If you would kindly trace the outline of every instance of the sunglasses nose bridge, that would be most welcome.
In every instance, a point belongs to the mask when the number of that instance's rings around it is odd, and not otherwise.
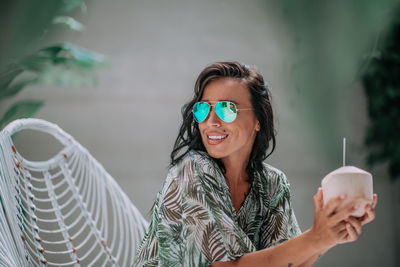
[[[209,112],[205,120],[208,123],[212,125],[221,125],[221,120],[217,114],[215,110],[215,105],[210,105]]]

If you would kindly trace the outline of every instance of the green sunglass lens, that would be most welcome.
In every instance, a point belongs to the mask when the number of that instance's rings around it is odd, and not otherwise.
[[[233,122],[236,118],[236,116],[237,112],[236,107],[233,103],[224,101],[222,102],[218,102],[215,106],[215,110],[217,114],[223,121],[228,122]]]
[[[206,118],[208,114],[210,109],[210,105],[208,103],[204,102],[198,102],[194,105],[193,109],[193,113],[195,118],[199,123],[203,122]]]

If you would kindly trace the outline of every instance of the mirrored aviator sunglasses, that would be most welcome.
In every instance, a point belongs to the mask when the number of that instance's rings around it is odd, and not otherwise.
[[[215,105],[211,105],[207,102],[199,102],[195,103],[192,110],[195,120],[199,123],[203,122],[207,117],[210,111],[211,107],[212,106],[214,106],[215,111],[219,118],[223,121],[228,123],[232,122],[236,119],[237,115],[237,111],[239,110],[234,103],[227,101],[220,101],[215,104]],[[253,110],[251,109],[239,109],[242,110]]]

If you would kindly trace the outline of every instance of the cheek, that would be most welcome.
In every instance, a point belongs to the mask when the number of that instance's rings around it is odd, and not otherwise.
[[[203,135],[203,130],[204,130],[202,126],[202,124],[198,124],[198,129],[201,135],[202,133]]]
[[[247,120],[243,120],[238,123],[237,127],[237,131],[239,135],[243,138],[251,136],[254,131],[256,126],[251,119]]]
[[[205,136],[203,136],[204,132],[204,126],[203,128],[201,124],[198,124],[198,128],[202,139],[204,140],[205,138]]]

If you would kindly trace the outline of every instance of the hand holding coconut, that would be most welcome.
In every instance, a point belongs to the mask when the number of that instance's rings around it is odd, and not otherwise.
[[[363,225],[372,221],[375,217],[375,213],[374,209],[377,203],[377,195],[373,194],[372,175],[364,170],[351,166],[345,166],[345,138],[343,141],[343,167],[340,168],[328,174],[322,181],[322,188],[319,188],[317,193],[314,197],[315,215],[313,227],[311,229],[320,239],[326,241],[320,241],[321,247],[328,248],[335,245],[355,241],[361,233]],[[324,224],[326,229],[320,229],[324,227]]]
[[[346,195],[341,195],[331,199],[324,205],[323,202],[323,195],[322,190],[320,187],[317,193],[314,197],[314,223],[310,230],[314,239],[313,242],[319,249],[328,249],[340,243],[346,236],[348,234],[346,228],[346,221],[358,207],[356,202],[352,201],[346,201]]]
[[[348,198],[346,194],[342,194],[331,198],[324,204],[323,190],[319,188],[313,199],[314,201],[314,222],[310,231],[313,235],[315,239],[313,241],[321,250],[326,250],[336,245],[355,241],[361,233],[362,224],[363,225],[371,221],[375,218],[374,208],[377,202],[377,195],[373,194],[373,205],[367,204],[365,208],[365,214],[361,217],[354,217],[353,214],[359,210],[360,206],[364,203],[363,198]]]
[[[343,240],[339,242],[339,244],[343,243],[352,242],[356,240],[361,233],[361,227],[365,224],[366,224],[372,221],[375,217],[375,213],[374,209],[377,203],[377,195],[373,193],[373,200],[372,204],[367,204],[365,207],[365,212],[363,216],[361,217],[356,217],[350,216],[346,221],[345,219],[346,223],[347,234]]]

